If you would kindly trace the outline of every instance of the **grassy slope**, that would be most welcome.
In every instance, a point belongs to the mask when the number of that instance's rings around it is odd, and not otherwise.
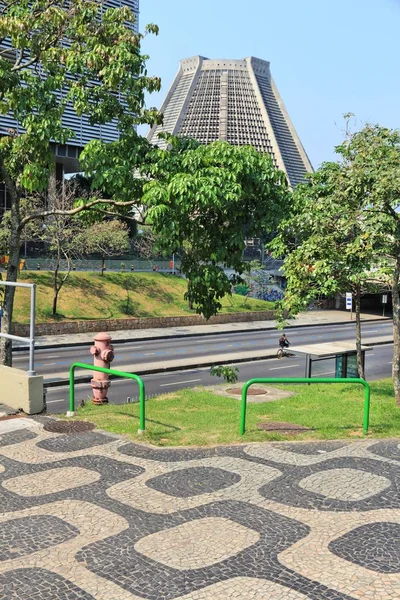
[[[139,404],[94,406],[90,403],[78,410],[77,419],[93,421],[99,428],[118,433],[127,433],[130,437],[162,446],[197,445],[209,445],[255,441],[354,438],[362,437],[363,399],[363,389],[360,385],[338,384],[313,384],[311,385],[287,385],[283,388],[295,391],[297,395],[276,402],[248,404],[247,429],[245,436],[241,437],[238,432],[239,428],[240,401],[216,395],[206,390],[185,390],[151,399],[147,403],[147,432],[141,437],[137,436]],[[371,406],[370,437],[400,436],[400,410],[395,404],[391,379],[371,383]],[[312,431],[296,435],[289,435],[265,432],[256,428],[257,423],[269,420],[291,422],[311,427]],[[112,388],[109,396],[112,402]]]
[[[122,318],[126,317],[179,316],[194,314],[188,308],[183,296],[186,289],[186,281],[180,278],[157,273],[106,273],[103,278],[97,273],[87,273],[77,272],[72,273],[60,293],[58,306],[59,320],[80,320]],[[37,323],[50,321],[53,291],[52,286],[52,272],[21,272],[20,281],[37,283]],[[247,300],[241,296],[235,295],[233,297],[223,299],[223,312],[243,312],[253,310],[267,310],[273,307],[272,303],[251,299]],[[15,323],[29,323],[29,290],[18,289],[16,295],[15,314]],[[129,291],[129,304],[127,305],[128,289]]]

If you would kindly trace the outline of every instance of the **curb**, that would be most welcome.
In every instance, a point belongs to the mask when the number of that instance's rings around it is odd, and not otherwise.
[[[134,371],[130,371],[130,373],[134,373],[140,376],[172,372],[187,371],[198,368],[206,367],[210,367],[222,362],[227,365],[268,360],[272,358],[276,358],[276,351],[273,354],[242,358],[233,358],[221,361],[212,361],[200,362],[189,365],[151,368],[152,369],[137,369]],[[44,382],[44,387],[47,388],[61,387],[69,384],[69,379],[64,379],[64,380]],[[363,343],[364,346],[371,347],[382,345],[389,345],[393,344],[393,341],[369,342]],[[92,380],[92,376],[81,376],[75,378],[75,384],[88,383]],[[122,379],[111,375],[109,380],[118,379]]]
[[[256,356],[252,357],[232,359],[228,359],[223,361],[211,361],[196,363],[189,365],[151,368],[152,369],[138,369],[130,372],[140,376],[145,375],[192,370],[192,369],[204,367],[210,367],[214,365],[222,363],[227,364],[233,364],[251,362],[267,360],[272,358],[276,358],[276,352],[273,354],[260,357]],[[69,384],[69,379],[64,379],[64,380],[44,382],[44,387],[49,388],[65,386]],[[86,383],[90,383],[93,377],[91,376],[82,376],[74,378],[75,384]],[[110,375],[110,380],[123,379],[115,376]]]
[[[173,339],[180,338],[202,337],[220,335],[226,335],[240,333],[277,330],[277,326],[268,326],[266,327],[251,329],[239,329],[232,331],[222,331],[181,334],[163,335],[163,334],[150,337],[124,338],[112,341],[114,345],[132,342],[149,342],[153,340]],[[35,346],[35,350],[43,350],[59,348],[82,347],[92,343],[93,340],[85,341],[81,341],[65,343],[55,343],[39,345]],[[345,321],[341,322],[326,322],[322,323],[290,324],[286,328],[303,328],[331,326],[335,325],[342,326],[354,323],[356,321]],[[389,318],[371,319],[363,320],[362,323],[370,323],[386,321],[393,321]],[[27,347],[15,347],[12,352],[20,352],[27,351]]]

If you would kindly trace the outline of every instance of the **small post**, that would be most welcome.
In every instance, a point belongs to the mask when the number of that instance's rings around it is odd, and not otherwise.
[[[75,407],[74,378],[75,364],[73,364],[70,369],[69,378],[69,389],[70,393],[69,404],[69,410],[66,415],[67,417],[71,417],[75,416]]]
[[[247,391],[252,382],[252,379],[244,384],[242,391],[241,415],[240,422],[240,435],[244,435],[245,431],[246,421],[247,397]]]
[[[32,376],[36,375],[34,368],[34,360],[35,338],[35,316],[36,294],[36,284],[32,284],[31,292],[30,305],[30,325],[29,348],[29,366],[28,375]]]
[[[140,434],[144,433],[145,429],[145,391],[143,382],[141,378],[137,378],[137,382],[139,386],[139,428],[138,433]]]
[[[364,410],[363,431],[363,435],[367,435],[369,427],[369,423],[370,403],[370,388],[369,384],[366,383],[364,387],[365,387],[364,402]]]

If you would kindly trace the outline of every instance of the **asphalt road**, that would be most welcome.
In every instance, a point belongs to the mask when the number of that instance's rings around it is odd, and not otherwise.
[[[278,347],[279,332],[275,330],[262,331],[258,330],[238,333],[227,333],[215,335],[192,337],[184,337],[115,344],[115,357],[111,368],[123,368],[135,373],[135,367],[150,363],[160,365],[161,370],[166,361],[198,357],[201,364],[214,355],[229,354],[239,359],[242,353],[252,351],[256,355],[258,350],[269,350],[273,353]],[[35,369],[37,373],[44,376],[46,382],[54,382],[65,380],[70,366],[75,361],[91,364],[93,360],[88,347],[61,347],[45,350],[36,350],[35,355]],[[335,341],[350,341],[355,339],[355,324],[348,323],[328,326],[290,328],[287,333],[291,344],[297,346],[302,344]],[[392,322],[379,322],[365,323],[362,328],[363,336],[378,341],[392,334]],[[12,365],[21,369],[27,369],[28,360],[26,352],[15,352]]]
[[[209,375],[210,368],[206,367],[173,372],[152,374],[143,376],[146,388],[146,397],[150,397],[175,390],[195,386],[222,383],[220,379]],[[304,376],[305,370],[305,358],[303,354],[280,360],[272,359],[242,363],[238,364],[240,381],[244,381],[254,377],[275,377]],[[366,353],[366,376],[368,380],[372,380],[391,376],[393,344],[385,344],[374,348]],[[134,382],[128,382],[124,380],[116,380],[112,382],[109,394],[110,401],[114,403],[125,403],[129,397],[137,401],[137,389]],[[68,408],[68,385],[48,389],[47,398],[48,412],[53,413],[65,412]],[[334,376],[334,359],[329,359],[324,361],[313,364],[313,376]],[[91,389],[88,383],[77,385],[75,389],[76,405],[91,396]],[[275,335],[270,343],[275,344],[276,332],[266,332],[262,332],[264,336],[268,333]],[[376,335],[378,341],[381,333],[373,331],[370,336]],[[339,339],[354,339],[351,335],[351,331],[346,330],[349,337]],[[258,344],[264,339],[259,336]],[[338,337],[330,338],[338,342]],[[213,341],[207,339],[208,345]],[[232,334],[235,338],[240,334]],[[365,330],[364,335],[370,335]],[[296,345],[299,343],[296,335]],[[292,334],[290,339],[295,340]],[[204,338],[200,338],[204,344]],[[302,335],[306,334],[303,329]]]

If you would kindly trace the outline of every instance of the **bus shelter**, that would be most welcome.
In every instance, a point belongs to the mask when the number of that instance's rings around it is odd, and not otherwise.
[[[298,354],[306,354],[305,377],[312,377],[312,369],[313,363],[335,358],[335,378],[357,378],[358,376],[356,347],[355,342],[328,342],[324,343],[310,344],[298,346],[291,346],[289,351]],[[362,357],[363,365],[365,365],[365,352],[372,349],[362,345]]]

